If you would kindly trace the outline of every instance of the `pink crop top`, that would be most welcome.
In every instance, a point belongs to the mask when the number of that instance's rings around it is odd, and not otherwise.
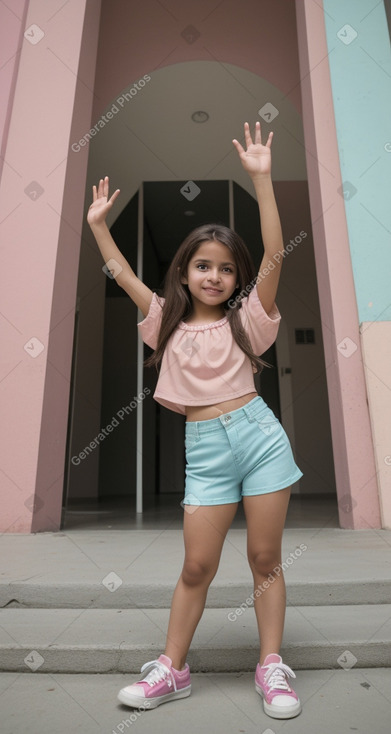
[[[175,412],[185,414],[185,406],[209,405],[239,397],[255,390],[253,369],[250,359],[241,349],[233,338],[228,318],[224,316],[221,320],[208,324],[187,324],[181,321],[169,340],[163,355],[156,389],[153,396],[156,401]],[[281,317],[275,302],[268,316],[259,299],[255,286],[243,300],[239,312],[243,326],[249,338],[255,354],[260,357],[276,340]],[[137,325],[143,341],[153,349],[156,349],[164,299],[154,293],[147,316]]]

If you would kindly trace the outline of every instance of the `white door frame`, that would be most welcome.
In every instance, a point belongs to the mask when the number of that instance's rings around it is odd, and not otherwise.
[[[295,433],[293,404],[291,366],[288,332],[287,326],[283,318],[280,323],[278,338],[276,341],[276,355],[278,379],[280,401],[281,423],[290,441],[293,452],[295,454]],[[292,493],[299,493],[299,488],[297,483],[293,488]]]
[[[143,513],[143,469],[142,465],[143,461],[143,401],[138,402],[137,413],[136,465],[136,513]],[[138,212],[137,258],[137,275],[142,281],[143,277],[143,252],[144,224],[144,207],[143,184],[139,187]],[[138,333],[137,352],[137,396],[141,395],[143,390],[143,375],[144,345],[140,333]],[[228,179],[229,215],[229,227],[234,230],[234,210],[233,181]],[[143,320],[143,315],[138,308],[138,321]]]

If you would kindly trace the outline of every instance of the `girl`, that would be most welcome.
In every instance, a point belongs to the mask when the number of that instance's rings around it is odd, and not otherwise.
[[[138,708],[154,708],[162,703],[191,695],[190,671],[186,658],[195,631],[204,609],[209,586],[217,571],[224,540],[242,497],[246,520],[248,559],[255,585],[254,604],[260,639],[260,656],[255,673],[255,689],[262,696],[265,713],[276,718],[289,718],[300,714],[301,704],[287,677],[296,677],[279,655],[285,618],[286,594],[281,562],[282,535],[292,484],[303,475],[295,463],[288,437],[277,419],[255,390],[254,372],[261,371],[265,364],[259,357],[275,342],[281,317],[275,302],[281,267],[283,244],[280,222],[271,179],[271,148],[273,133],[269,134],[266,145],[262,145],[260,123],[256,122],[253,144],[248,123],[244,125],[246,151],[236,139],[232,140],[243,166],[253,181],[259,205],[264,254],[258,275],[255,279],[248,250],[239,236],[227,227],[212,224],[200,227],[189,234],[176,253],[166,277],[164,298],[160,298],[139,280],[115,244],[104,221],[119,192],[118,188],[108,200],[109,184],[108,176],[93,188],[93,199],[87,218],[105,262],[114,261],[117,281],[140,309],[145,318],[137,325],[144,341],[155,350],[147,363],[161,368],[154,398],[163,405],[185,415],[186,479],[183,504],[185,557],[182,571],[173,595],[164,654],[142,666],[143,679],[119,691],[118,699],[124,704]]]

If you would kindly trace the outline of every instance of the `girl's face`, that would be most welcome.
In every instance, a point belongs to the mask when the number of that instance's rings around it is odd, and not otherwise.
[[[229,299],[237,286],[237,268],[232,253],[228,247],[218,242],[211,240],[202,243],[188,263],[187,278],[182,279],[182,283],[187,283],[192,296],[206,305],[217,306]]]

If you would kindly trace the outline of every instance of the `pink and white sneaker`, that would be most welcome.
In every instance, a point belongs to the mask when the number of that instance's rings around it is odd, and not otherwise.
[[[172,661],[168,656],[161,654],[158,659],[146,663],[141,667],[141,672],[147,671],[145,677],[136,683],[121,689],[118,695],[118,700],[124,704],[136,708],[141,708],[152,709],[165,702],[175,699],[183,698],[189,696],[191,692],[191,683],[189,666],[186,662],[185,669],[178,671],[172,667]]]
[[[282,662],[281,656],[277,654],[268,654],[265,659],[262,666],[257,664],[255,676],[255,686],[256,690],[263,698],[263,704],[265,713],[272,717],[280,719],[285,719],[297,716],[302,711],[300,700],[294,691],[289,685],[287,676],[296,677],[295,673],[288,666]]]

